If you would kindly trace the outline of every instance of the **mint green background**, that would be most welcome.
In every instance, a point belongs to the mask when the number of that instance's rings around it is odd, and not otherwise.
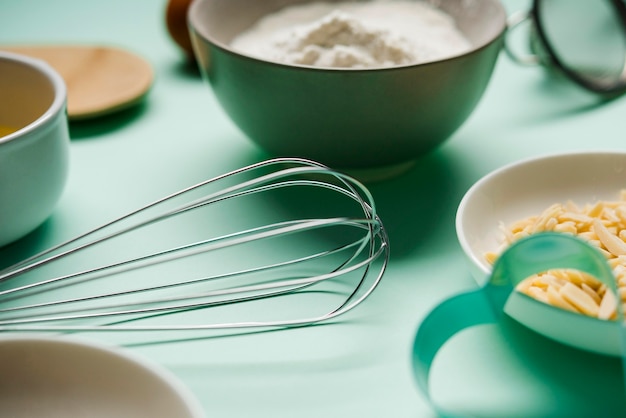
[[[202,338],[195,334],[182,334],[174,341],[158,344],[131,344],[128,349],[170,369],[194,392],[210,417],[433,417],[433,412],[418,391],[412,377],[410,360],[413,338],[420,320],[441,300],[475,285],[455,236],[453,215],[462,196],[475,180],[503,164],[534,155],[569,150],[626,149],[626,100],[622,99],[599,106],[594,99],[571,84],[552,77],[540,69],[518,67],[502,53],[487,93],[470,119],[442,148],[420,160],[412,170],[397,178],[370,186],[390,235],[393,256],[387,274],[371,298],[336,325],[223,338]],[[155,84],[145,105],[112,117],[72,125],[71,171],[67,188],[53,217],[32,235],[0,251],[1,267],[116,217],[164,195],[207,178],[267,157],[239,132],[220,109],[211,92],[194,71],[185,66],[182,56],[168,36],[164,24],[165,1],[0,0],[0,43],[90,43],[122,46],[144,56],[155,67]],[[507,328],[481,327],[458,334],[441,352],[432,371],[433,396],[442,406],[485,417],[554,417],[625,416],[626,408],[620,361],[560,346],[510,321]],[[509,11],[525,8],[526,1],[509,0],[505,3]],[[87,336],[116,344],[122,339],[110,334]]]

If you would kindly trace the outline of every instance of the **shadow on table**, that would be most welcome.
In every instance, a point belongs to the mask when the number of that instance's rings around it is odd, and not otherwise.
[[[392,258],[404,257],[432,242],[435,233],[443,231],[453,231],[456,209],[458,205],[461,183],[459,176],[459,164],[453,156],[437,150],[417,160],[411,170],[396,178],[373,184],[369,186],[378,207],[378,211],[390,237]]]
[[[493,367],[484,370],[491,384],[502,386],[492,395],[499,397],[490,404],[475,403],[467,410],[459,410],[455,407],[453,411],[448,411],[459,417],[488,418],[500,418],[505,416],[511,418],[585,418],[592,417],[615,418],[626,416],[626,391],[622,361],[618,358],[600,355],[576,349],[551,340],[536,333],[507,316],[498,325],[499,337],[512,353],[515,365],[508,365],[496,356]],[[521,367],[527,370],[522,374],[533,377],[524,379],[524,386],[536,380],[538,387],[529,387],[528,391],[520,395],[520,382],[507,384],[507,380],[515,377],[510,370]],[[465,385],[483,381],[480,376],[456,376],[452,374],[445,379],[457,379]],[[536,403],[530,402],[518,410],[517,399],[530,399],[541,391]],[[470,391],[479,393],[480,387],[472,387]],[[471,362],[471,356],[463,361]],[[489,350],[488,345],[484,345],[484,350]],[[483,364],[485,357],[477,363]],[[492,383],[493,379],[502,380]],[[547,388],[543,392],[538,388]],[[444,408],[451,406],[439,405]],[[476,370],[483,366],[476,366]]]
[[[170,65],[169,70],[171,73],[179,77],[187,78],[192,79],[201,79],[201,74],[197,63],[191,60],[187,60],[183,58],[177,61],[172,62],[172,65]]]
[[[144,115],[148,109],[147,99],[126,109],[110,114],[83,120],[71,121],[69,125],[70,137],[73,140],[85,140],[99,137],[124,128]]]
[[[7,268],[45,249],[47,240],[53,228],[54,219],[51,217],[33,231],[20,239],[0,248],[0,270]]]
[[[366,187],[372,193],[376,208],[390,238],[392,258],[401,258],[409,255],[432,242],[435,234],[443,232],[454,236],[454,220],[458,204],[465,190],[467,180],[463,176],[463,163],[452,153],[438,149],[416,160],[410,169],[392,178],[372,182],[364,181]],[[296,193],[291,192],[282,196],[273,196],[268,194],[263,203],[271,207],[271,211],[287,218],[310,215],[321,216],[326,209],[329,216],[345,215],[350,213],[349,206],[356,206],[345,198],[342,202],[337,199],[316,199],[316,192],[301,187]],[[254,155],[255,160],[249,162],[259,161],[269,156],[262,155]]]
[[[594,415],[608,418],[626,416],[626,392],[624,366],[620,358],[601,355],[573,348],[551,340],[536,333],[510,318],[505,317],[501,329],[511,349],[535,378],[553,389],[552,396],[556,397],[556,403],[560,403],[559,393],[567,395],[568,411],[580,411],[578,415],[571,413],[567,416],[587,416],[593,410]],[[555,417],[559,415],[555,410]]]
[[[619,100],[621,96],[608,99],[591,92],[587,91],[568,79],[549,71],[536,83],[528,86],[528,94],[535,97],[535,106],[525,106],[522,112],[515,117],[517,124],[533,125],[565,118],[569,118],[598,110]]]
[[[463,164],[457,160],[456,156],[441,150],[436,150],[417,160],[409,170],[392,178],[380,181],[364,182],[368,190],[372,193],[376,208],[388,233],[391,245],[391,256],[395,258],[404,257],[432,241],[433,235],[443,230],[454,235],[454,219],[459,200],[464,191],[465,182],[460,178]],[[356,216],[363,216],[353,212],[355,204],[344,197],[343,201],[328,196],[317,198],[319,191],[303,188],[288,193],[264,196],[262,204],[272,209],[267,210],[287,219],[299,216],[345,216],[349,214]]]

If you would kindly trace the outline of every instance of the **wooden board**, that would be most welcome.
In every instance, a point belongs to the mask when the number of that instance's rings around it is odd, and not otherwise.
[[[127,51],[117,48],[98,46],[65,45],[51,46],[0,46],[0,49],[41,59],[47,62],[62,76],[66,83],[68,91],[68,117],[72,120],[77,120],[91,118],[111,113],[131,106],[142,100],[148,92],[153,82],[153,72],[150,64],[140,57]]]

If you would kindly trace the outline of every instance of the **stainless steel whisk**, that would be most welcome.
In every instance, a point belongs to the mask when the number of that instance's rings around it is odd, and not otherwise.
[[[357,180],[310,160],[281,158],[254,164],[211,179],[168,196],[27,259],[0,272],[0,331],[159,331],[301,326],[335,318],[351,310],[368,297],[381,280],[389,259],[389,242],[369,191]]]

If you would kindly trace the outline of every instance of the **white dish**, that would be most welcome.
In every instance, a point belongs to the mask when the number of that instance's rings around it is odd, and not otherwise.
[[[472,186],[464,196],[457,211],[456,226],[458,240],[469,261],[474,277],[481,286],[488,280],[491,268],[484,256],[486,252],[497,250],[501,243],[500,221],[506,224],[538,214],[554,203],[564,203],[570,200],[581,205],[599,200],[618,200],[620,191],[626,188],[626,152],[586,152],[543,156],[514,163],[501,168],[485,176]],[[596,319],[555,308],[529,298],[515,298],[515,304],[507,310],[508,314],[530,328],[548,337],[569,345],[593,352],[611,355],[621,355],[618,327],[613,322]]]
[[[204,416],[197,402],[178,380],[168,371],[133,356],[122,350],[73,339],[35,336],[5,336],[0,338],[0,416],[14,418],[99,417],[134,418],[200,418]]]

